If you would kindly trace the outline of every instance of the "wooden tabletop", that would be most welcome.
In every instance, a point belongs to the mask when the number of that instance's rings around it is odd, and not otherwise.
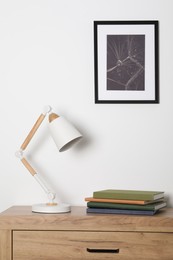
[[[86,207],[75,206],[71,208],[71,212],[67,213],[55,214],[47,214],[33,213],[30,206],[13,206],[0,214],[0,229],[5,229],[18,230],[16,229],[25,230],[75,230],[98,231],[137,231],[160,232],[173,232],[173,208],[166,208],[161,210],[156,214],[152,216],[134,215],[103,214],[96,214],[86,213]]]

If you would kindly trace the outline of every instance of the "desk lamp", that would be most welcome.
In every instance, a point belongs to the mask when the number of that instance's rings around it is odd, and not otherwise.
[[[47,213],[64,213],[70,211],[70,205],[66,204],[57,204],[55,201],[56,193],[49,188],[47,183],[43,179],[36,171],[27,160],[24,156],[24,150],[26,149],[32,138],[43,121],[45,117],[49,114],[49,127],[51,135],[60,152],[65,151],[78,141],[82,136],[80,132],[63,117],[51,112],[52,108],[50,106],[46,106],[43,110],[42,114],[38,118],[28,135],[21,146],[19,151],[16,152],[16,156],[20,159],[23,164],[40,185],[47,195],[48,199],[48,203],[42,204],[32,205],[32,212]]]

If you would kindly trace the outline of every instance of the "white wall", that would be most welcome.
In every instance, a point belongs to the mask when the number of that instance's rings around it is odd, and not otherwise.
[[[75,205],[85,205],[84,197],[91,196],[94,190],[110,188],[121,189],[136,189],[163,190],[169,198],[169,205],[173,207],[173,102],[172,71],[173,51],[172,16],[173,0],[86,0],[62,0],[0,0],[0,108],[1,112],[0,141],[0,212],[12,205],[37,203],[45,201],[45,195],[39,186],[14,155],[28,133],[45,104],[50,104],[56,111],[72,121],[84,135],[84,139],[79,145],[65,153],[58,153],[54,144],[48,134],[46,122],[44,122],[38,133],[27,148],[27,156],[37,170],[47,179],[57,192],[60,199]],[[94,83],[93,20],[144,20],[159,20],[160,32],[160,104],[94,104]]]

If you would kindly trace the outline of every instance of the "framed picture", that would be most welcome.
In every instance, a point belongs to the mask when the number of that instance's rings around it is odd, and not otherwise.
[[[159,86],[158,41],[158,21],[94,21],[94,52],[95,74],[95,103],[159,103]]]

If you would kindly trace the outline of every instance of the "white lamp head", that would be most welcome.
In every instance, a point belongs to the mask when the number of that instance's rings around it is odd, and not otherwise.
[[[52,113],[49,116],[49,126],[52,137],[58,148],[60,152],[64,151],[68,149],[78,141],[82,138],[82,136],[80,132],[64,118],[57,115],[58,114]]]

